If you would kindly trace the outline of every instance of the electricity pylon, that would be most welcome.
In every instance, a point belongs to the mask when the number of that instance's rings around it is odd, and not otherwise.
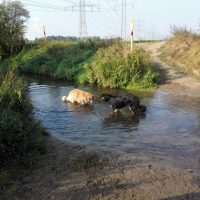
[[[87,27],[86,18],[86,13],[85,4],[85,0],[80,0],[80,6],[79,4],[80,8],[80,11],[79,16],[80,14],[79,18],[80,16],[79,21],[79,36],[81,40],[82,40],[88,37]]]

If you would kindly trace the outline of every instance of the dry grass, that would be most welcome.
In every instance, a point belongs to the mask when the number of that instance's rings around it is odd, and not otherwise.
[[[197,34],[192,32],[191,30],[187,30],[186,28],[176,27],[172,27],[172,31],[173,37],[169,40],[166,43],[162,49],[162,56],[164,60],[178,67],[184,72],[188,73],[197,77],[200,77],[200,35]]]

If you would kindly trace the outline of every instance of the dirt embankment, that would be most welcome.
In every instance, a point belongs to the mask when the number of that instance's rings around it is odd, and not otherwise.
[[[7,191],[3,194],[1,194],[1,199],[8,199],[25,200],[29,199],[34,200],[39,199],[43,200],[47,199],[68,200],[79,200],[118,199],[128,200],[133,199],[149,200],[160,199],[158,200],[200,199],[200,188],[194,184],[199,182],[193,178],[192,173],[170,170],[172,169],[151,165],[145,165],[137,164],[137,159],[134,157],[130,157],[106,152],[102,150],[98,151],[90,150],[83,146],[73,144],[60,141],[52,137],[48,138],[48,146],[47,153],[35,167],[29,171],[18,171],[18,178],[20,178],[17,184],[17,188],[15,192]]]
[[[200,81],[191,76],[187,75],[179,70],[177,70],[173,67],[168,65],[161,61],[159,54],[160,54],[159,50],[165,42],[158,42],[154,43],[148,43],[138,44],[138,46],[142,46],[145,49],[150,52],[153,62],[154,66],[156,69],[160,74],[160,83],[159,90],[178,95],[186,95],[200,97]]]

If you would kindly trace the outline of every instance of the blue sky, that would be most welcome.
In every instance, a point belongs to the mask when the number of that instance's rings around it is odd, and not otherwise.
[[[196,30],[198,29],[198,22],[200,23],[200,0],[127,0],[127,39],[129,36],[129,21],[132,16],[135,22],[135,35],[136,39],[140,38],[145,39],[155,39],[164,38],[169,36],[169,28],[172,24],[183,26],[185,25],[189,28]],[[21,0],[29,11],[31,17],[27,25],[27,31],[26,35],[29,39],[33,39],[36,37],[42,37],[42,26],[45,24],[47,35],[62,35],[67,36],[69,35],[78,36],[79,26],[79,12],[64,11],[64,7],[68,7],[79,3],[79,0]],[[94,12],[88,12],[86,18],[87,22],[88,34],[93,37],[94,35],[104,37],[120,36],[121,24],[121,10],[120,5],[122,0],[85,0],[89,4],[101,5],[101,9]],[[42,7],[32,6],[36,1],[36,5],[54,5],[60,8],[63,8],[63,10],[46,9]]]

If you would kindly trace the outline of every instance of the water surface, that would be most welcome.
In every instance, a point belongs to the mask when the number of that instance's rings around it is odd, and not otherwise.
[[[58,137],[69,141],[76,142],[95,148],[102,148],[119,152],[137,155],[140,160],[146,162],[156,162],[185,169],[189,168],[195,170],[200,170],[200,99],[191,97],[171,95],[163,92],[140,92],[134,91],[133,93],[139,96],[142,103],[147,106],[147,111],[145,115],[133,117],[129,109],[123,109],[121,113],[117,113],[113,114],[111,108],[106,103],[96,103],[92,106],[81,106],[68,103],[64,103],[60,100],[63,95],[67,95],[70,90],[77,88],[93,93],[99,97],[101,93],[110,92],[117,94],[127,93],[127,91],[119,90],[113,90],[101,89],[93,87],[84,87],[52,82],[39,81],[30,83],[29,91],[29,96],[35,108],[35,115],[52,134]]]

